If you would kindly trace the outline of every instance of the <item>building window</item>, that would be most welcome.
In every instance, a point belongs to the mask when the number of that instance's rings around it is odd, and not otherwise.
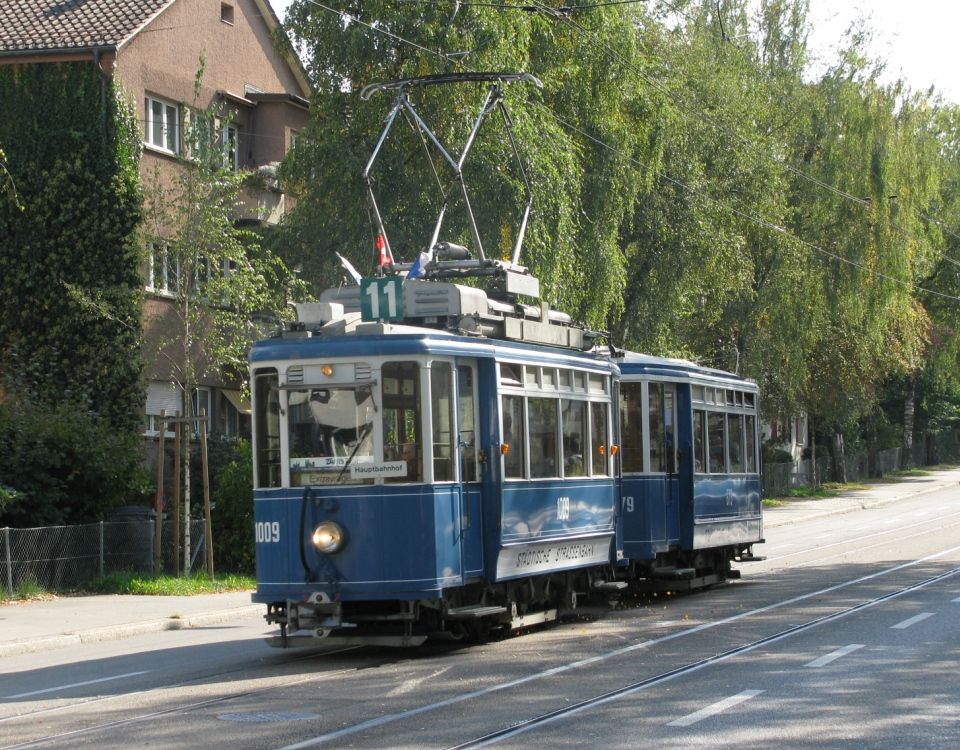
[[[229,170],[236,171],[239,167],[239,132],[237,126],[232,124],[228,124],[223,127],[220,134],[221,140],[221,147],[223,158],[223,167]]]
[[[234,24],[234,9],[233,5],[223,2],[220,7],[221,19],[222,22],[232,25]]]
[[[217,418],[218,432],[226,437],[237,438],[249,438],[249,425],[250,405],[249,400],[244,400],[239,390],[222,389],[220,393],[217,412]]]
[[[211,390],[207,387],[197,387],[192,394],[193,417],[199,417],[203,414],[207,433],[210,433],[211,409]],[[193,433],[195,436],[199,435],[199,420],[193,423]]]
[[[177,417],[183,414],[182,390],[174,383],[170,382],[153,381],[148,383],[146,399],[146,435],[155,436],[159,435],[160,415],[162,411],[166,417]],[[174,433],[172,425],[167,424],[165,431],[166,436],[173,437]]]
[[[174,296],[178,293],[180,272],[178,260],[172,257],[166,244],[160,241],[148,242],[147,255],[146,282],[145,287],[147,291],[170,296]]]
[[[174,154],[180,154],[180,114],[178,105],[148,96],[145,100],[144,142],[153,147]]]

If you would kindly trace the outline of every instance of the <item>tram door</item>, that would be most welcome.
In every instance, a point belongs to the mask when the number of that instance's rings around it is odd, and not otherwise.
[[[460,469],[461,519],[461,543],[463,571],[465,577],[482,575],[483,566],[480,468],[479,463],[480,440],[478,410],[477,366],[475,360],[457,360],[457,419],[458,429],[457,452]]]
[[[663,509],[667,539],[672,541],[677,537],[678,525],[679,483],[677,457],[677,411],[676,386],[672,383],[650,382],[648,386],[648,430],[650,471],[655,474],[665,475],[663,491],[664,504]]]

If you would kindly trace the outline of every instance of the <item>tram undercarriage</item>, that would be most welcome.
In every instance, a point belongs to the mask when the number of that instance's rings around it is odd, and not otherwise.
[[[755,561],[750,544],[739,547],[663,553],[650,562],[632,562],[624,568],[601,567],[532,577],[496,584],[477,583],[445,592],[442,599],[366,601],[334,601],[324,594],[314,594],[309,600],[278,602],[268,605],[267,623],[280,625],[281,635],[267,639],[270,645],[283,648],[329,644],[399,647],[419,646],[428,639],[484,642],[492,633],[516,631],[571,616],[586,605],[614,605],[622,595],[694,591],[740,578],[740,571],[731,567],[731,563]]]

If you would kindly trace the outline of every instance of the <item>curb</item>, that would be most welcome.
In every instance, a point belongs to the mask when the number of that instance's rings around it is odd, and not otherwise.
[[[0,643],[0,658],[52,650],[89,643],[95,643],[122,639],[161,631],[187,629],[223,623],[256,615],[262,615],[265,611],[263,605],[248,605],[242,607],[196,614],[183,617],[172,617],[100,628],[66,634],[35,639]]]

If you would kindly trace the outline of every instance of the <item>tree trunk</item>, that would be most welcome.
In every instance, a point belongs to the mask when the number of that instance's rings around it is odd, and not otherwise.
[[[915,376],[910,376],[907,381],[906,391],[904,403],[903,452],[901,463],[903,468],[910,468],[913,464],[913,458],[912,454],[915,417],[916,381]]]
[[[183,461],[184,481],[184,523],[183,570],[185,578],[191,575],[191,482],[190,449],[193,426],[191,418],[193,414],[192,403],[192,383],[185,383],[184,407],[186,420],[185,424],[185,433],[182,442],[184,453]]]
[[[843,434],[839,430],[835,430],[833,438],[834,448],[835,474],[836,480],[841,483],[846,483],[847,479],[846,475],[844,443]]]

